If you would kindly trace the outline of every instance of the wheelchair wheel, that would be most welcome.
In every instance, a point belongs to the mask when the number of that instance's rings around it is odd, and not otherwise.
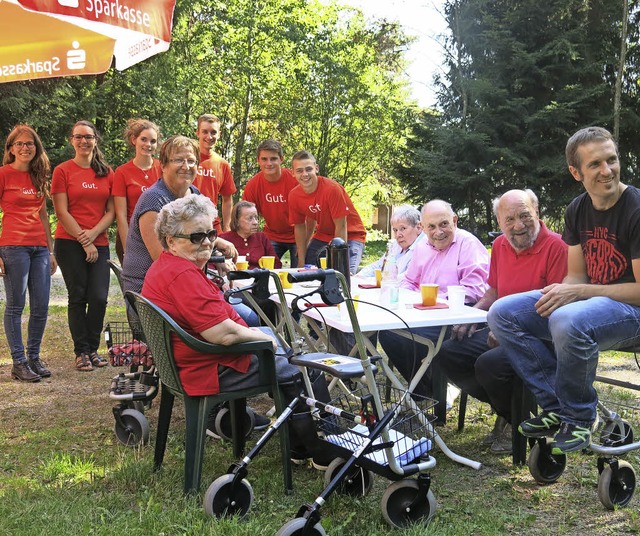
[[[306,523],[306,518],[296,518],[284,524],[275,536],[298,536],[303,534],[303,530]],[[309,536],[326,536],[326,532],[318,521],[311,529],[311,530],[305,533]]]
[[[600,441],[603,446],[611,447],[615,447],[627,445],[633,443],[634,437],[632,426],[629,422],[625,420],[609,422],[604,426],[600,435]]]
[[[636,484],[636,476],[633,468],[627,461],[619,461],[618,464],[617,478],[614,478],[612,469],[610,465],[605,465],[598,479],[598,497],[601,502],[607,509],[612,510],[617,506],[622,507],[626,506],[630,501],[634,495]]]
[[[354,465],[344,477],[336,489],[337,492],[342,494],[359,497],[366,496],[373,486],[373,475],[371,471]],[[325,471],[324,480],[325,486],[328,486],[335,476],[342,468],[346,462],[343,458],[334,458]]]
[[[140,445],[144,445],[148,442],[150,433],[148,419],[140,412],[133,409],[127,409],[122,412],[120,417],[122,424],[116,421],[115,426],[115,433],[117,438],[123,445],[133,447]]]
[[[394,482],[388,486],[381,500],[381,507],[384,519],[391,526],[395,528],[404,529],[412,525],[420,523],[425,524],[431,519],[435,512],[437,507],[436,499],[431,490],[428,491],[426,500],[419,504],[412,507],[410,506],[419,492],[417,480],[411,479],[407,479]]]
[[[547,484],[555,482],[562,474],[566,466],[566,454],[552,454],[550,446],[545,443],[542,447],[540,442],[536,442],[532,448],[528,460],[528,467],[533,478],[540,484]]]
[[[210,485],[205,494],[203,504],[206,515],[217,518],[235,516],[244,517],[251,508],[254,498],[252,487],[246,479],[242,479],[238,485],[234,488],[233,484],[234,476],[231,474],[225,474],[218,478]]]
[[[218,412],[215,419],[215,433],[223,439],[228,441],[232,440],[231,412],[229,408],[223,407]],[[253,430],[255,421],[254,414],[250,408],[246,408],[246,411],[244,423],[246,433],[245,434],[248,439]]]

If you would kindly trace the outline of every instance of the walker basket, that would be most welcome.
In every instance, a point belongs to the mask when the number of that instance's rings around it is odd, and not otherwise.
[[[431,448],[431,442],[428,438],[434,436],[433,424],[435,417],[431,411],[437,402],[433,399],[414,394],[409,394],[404,390],[391,387],[390,389],[382,383],[376,386],[380,394],[387,390],[388,396],[381,397],[384,413],[392,411],[394,415],[388,428],[389,438],[394,444],[393,455],[401,465],[406,465],[427,454]],[[320,418],[320,427],[325,433],[325,440],[353,452],[361,446],[377,422],[370,390],[364,387],[335,398],[330,404],[341,411]],[[365,456],[371,460],[382,465],[388,465],[387,451],[379,450]],[[382,437],[378,437],[373,444],[382,443]]]
[[[112,322],[107,323],[104,329],[105,340],[107,345],[110,363],[113,366],[141,367],[148,368],[154,364],[152,355],[150,350],[143,341],[143,333],[140,325],[136,322],[132,326],[127,322]]]

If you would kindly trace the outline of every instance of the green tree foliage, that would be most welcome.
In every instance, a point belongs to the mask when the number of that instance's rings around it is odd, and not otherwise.
[[[78,118],[93,120],[104,134],[103,150],[114,167],[131,158],[121,133],[129,117],[147,117],[160,125],[164,137],[177,133],[194,136],[197,117],[204,112],[216,114],[222,119],[223,135],[217,149],[231,163],[237,185],[240,189],[257,170],[254,150],[262,140],[273,137],[281,141],[285,150],[285,165],[296,151],[305,147],[316,155],[323,174],[339,180],[358,199],[365,217],[372,209],[371,197],[385,198],[394,184],[388,173],[402,145],[411,116],[402,55],[408,43],[399,26],[382,21],[366,23],[360,11],[311,0],[177,0],[171,49],[122,72],[111,70],[101,76],[0,85],[3,106],[0,115],[0,128],[4,133],[18,120],[29,122],[39,130],[55,165],[69,156],[68,130]]]
[[[450,0],[444,8],[451,33],[446,44],[447,56],[444,76],[440,81],[439,103],[442,111],[438,116],[425,115],[417,119],[400,174],[404,184],[411,184],[412,196],[416,202],[439,196],[451,201],[469,228],[480,234],[492,228],[491,199],[508,189],[530,187],[540,196],[542,215],[553,224],[559,224],[565,206],[581,189],[567,172],[563,151],[567,139],[576,129],[592,124],[613,128],[613,98],[620,51],[620,31],[623,2],[607,0],[550,0],[542,3],[536,0]],[[637,24],[630,24],[628,65],[623,86],[620,144],[623,161],[629,168],[635,169],[639,126],[637,118]],[[637,6],[634,2],[630,17],[637,18]]]

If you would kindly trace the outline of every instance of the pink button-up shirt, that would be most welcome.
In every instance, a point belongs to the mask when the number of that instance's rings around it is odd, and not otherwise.
[[[489,265],[489,256],[486,248],[474,235],[462,229],[456,229],[454,239],[447,249],[441,251],[432,246],[428,240],[422,241],[416,248],[403,281],[401,281],[400,286],[412,290],[419,290],[420,283],[434,283],[439,285],[438,293],[440,298],[446,298],[448,285],[463,285],[466,289],[466,303],[475,303],[483,296],[487,289],[487,281]]]

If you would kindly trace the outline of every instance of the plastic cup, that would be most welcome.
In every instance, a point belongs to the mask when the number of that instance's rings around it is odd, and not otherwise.
[[[447,296],[448,296],[447,300],[450,309],[458,309],[464,306],[465,303],[466,291],[465,287],[461,286],[447,286]]]
[[[249,265],[249,264],[246,260],[244,261],[237,260],[235,264],[236,264],[236,268],[239,270],[247,270]]]
[[[273,270],[274,268],[275,260],[275,256],[264,256],[259,259],[258,263],[261,269],[262,268]]]
[[[292,288],[292,284],[288,279],[288,273],[286,272],[278,272],[278,275],[280,279],[283,288]]]
[[[382,270],[380,269],[375,269],[375,273],[376,287],[380,288],[381,287],[382,275]]]
[[[436,284],[421,284],[420,289],[422,300],[422,306],[432,306],[436,304],[438,294],[438,290],[439,286]]]
[[[242,255],[238,255],[236,263],[239,262],[246,262],[247,260],[246,256]]]
[[[326,257],[322,257],[319,259],[320,263],[320,268],[324,270],[327,269],[327,259]]]

